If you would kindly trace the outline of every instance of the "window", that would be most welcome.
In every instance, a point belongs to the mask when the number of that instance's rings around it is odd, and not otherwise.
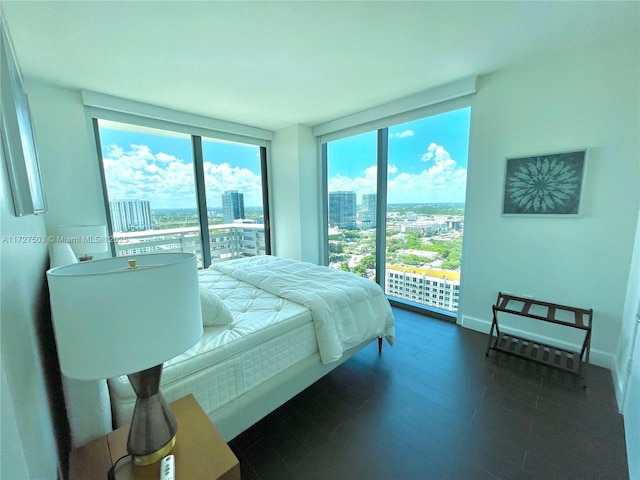
[[[212,261],[216,261],[241,256],[264,255],[267,249],[267,242],[265,232],[265,217],[261,147],[207,138],[203,138],[202,143],[204,178],[207,208],[207,223],[210,231],[211,253]]]
[[[192,135],[179,132],[99,119],[94,119],[102,171],[110,230],[116,240],[113,245],[114,255],[175,251],[196,253],[200,267],[207,267],[211,262],[247,256],[270,254],[270,243],[268,237],[268,205],[264,171],[266,167],[266,147]]]
[[[328,251],[329,265],[333,268],[350,271],[366,278],[375,279],[377,256],[376,249],[377,157],[377,133],[373,131],[329,143],[327,147],[328,197]]]
[[[327,142],[325,149],[328,193],[329,265],[354,272],[376,281],[384,287],[387,294],[399,299],[420,300],[424,307],[443,307],[443,293],[452,288],[458,291],[460,282],[470,114],[470,108],[466,107],[371,132]],[[337,196],[346,196],[347,192],[356,206],[356,221],[342,224],[335,219],[348,217],[337,206]],[[452,312],[457,312],[458,298],[457,294],[444,308]],[[399,288],[394,281],[401,271],[405,277],[405,288]],[[376,215],[366,216],[367,205],[375,205]],[[341,244],[339,258],[331,254],[336,252],[336,242]],[[379,278],[374,278],[373,271],[378,272]]]

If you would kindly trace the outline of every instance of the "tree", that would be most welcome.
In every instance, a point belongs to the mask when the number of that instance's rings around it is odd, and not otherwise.
[[[400,256],[400,261],[406,265],[419,266],[423,264],[424,262],[424,258],[414,254],[407,254],[409,255],[404,255]]]
[[[358,265],[362,265],[364,268],[369,269],[375,269],[376,261],[375,255],[368,255],[364,257],[363,257]]]
[[[342,244],[338,243],[330,242],[329,245],[329,253],[342,253],[344,252],[344,248]]]
[[[353,273],[362,277],[367,278],[367,270],[365,266],[361,263],[358,264],[358,265],[353,268],[352,273]]]
[[[350,240],[359,240],[361,236],[360,232],[359,232],[355,230],[346,230],[342,232],[342,236],[345,240],[349,241]]]
[[[421,240],[421,236],[417,233],[413,232],[408,232],[406,235],[407,248],[420,250],[423,249],[423,245]]]
[[[451,250],[448,255],[447,260],[443,263],[442,268],[449,270],[459,270],[461,265],[461,252],[455,250]]]
[[[329,254],[329,262],[332,263],[343,262],[347,260],[348,260],[347,255],[343,254]]]

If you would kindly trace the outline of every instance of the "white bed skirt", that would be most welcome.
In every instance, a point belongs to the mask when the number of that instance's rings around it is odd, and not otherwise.
[[[317,352],[241,396],[235,400],[210,413],[209,417],[216,426],[225,440],[228,441],[232,439],[298,394],[357,353],[376,339],[371,339],[347,350],[339,361],[324,365],[321,361],[319,352]]]

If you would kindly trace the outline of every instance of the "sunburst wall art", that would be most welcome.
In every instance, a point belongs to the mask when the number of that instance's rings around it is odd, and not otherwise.
[[[586,150],[569,152],[507,159],[503,209],[503,214],[508,215],[524,214],[529,215],[578,215],[580,211],[582,188],[585,169]]]

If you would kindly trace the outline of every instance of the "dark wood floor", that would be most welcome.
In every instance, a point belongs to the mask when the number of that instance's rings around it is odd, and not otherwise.
[[[493,351],[485,358],[487,335],[395,308],[397,338],[395,347],[386,346],[380,356],[374,343],[232,441],[230,445],[240,460],[243,480],[262,479],[356,480],[361,479],[460,479],[468,480],[501,479],[623,480],[628,478],[623,422],[617,411],[610,371],[596,367],[591,368],[588,388],[584,391],[573,376]]]

